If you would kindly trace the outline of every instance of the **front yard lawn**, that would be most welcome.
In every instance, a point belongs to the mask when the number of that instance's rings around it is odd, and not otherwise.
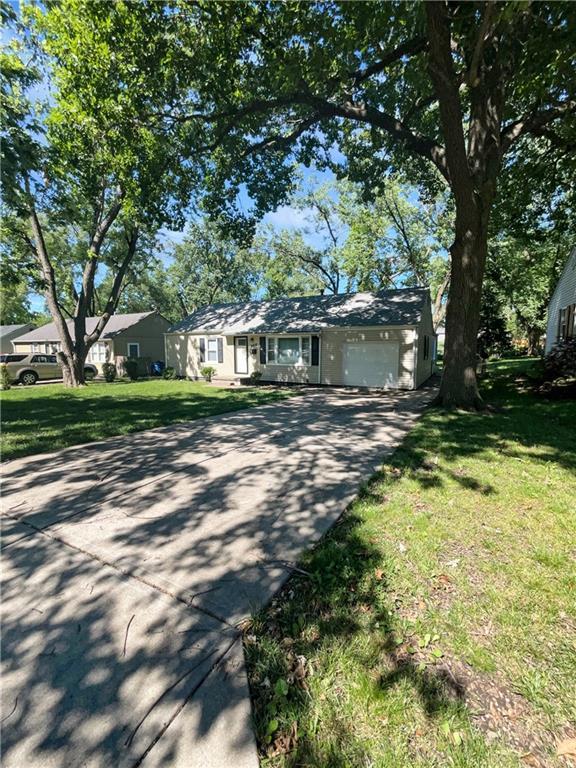
[[[244,632],[258,739],[264,766],[335,768],[402,768],[568,766],[576,759],[556,755],[558,744],[576,736],[576,402],[550,402],[526,391],[517,379],[522,363],[494,365],[483,389],[487,400],[502,409],[490,414],[427,412],[401,447],[384,466],[328,536],[305,557],[281,594]]]
[[[201,382],[154,380],[144,380],[135,382],[121,381],[110,383],[93,382],[81,389],[67,389],[61,384],[15,387],[1,393],[2,434],[1,439],[2,458],[6,460],[147,429],[258,405],[284,398],[293,393],[289,390],[270,388],[217,388]]]

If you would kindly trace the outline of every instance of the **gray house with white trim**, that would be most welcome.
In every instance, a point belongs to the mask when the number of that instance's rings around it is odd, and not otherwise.
[[[195,379],[201,377],[200,369],[207,364],[216,370],[215,377],[223,379],[241,379],[258,370],[263,381],[368,387],[391,389],[415,389],[432,375],[434,368],[435,335],[433,330],[430,293],[426,288],[406,288],[372,293],[357,293],[211,305],[199,310],[170,328],[165,335],[165,363],[175,368],[176,374]]]

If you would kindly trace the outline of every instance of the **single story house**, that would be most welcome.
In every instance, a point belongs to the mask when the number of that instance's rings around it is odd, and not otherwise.
[[[32,330],[35,326],[31,323],[24,324],[4,325],[0,326],[0,354],[10,354],[14,352],[12,340]]]
[[[213,366],[219,379],[241,379],[258,370],[263,381],[303,383],[399,389],[416,389],[433,374],[435,342],[429,290],[422,288],[407,288],[374,293],[355,293],[212,305],[197,311],[168,330],[165,336],[166,364],[173,367],[177,374],[200,379],[202,366]]]
[[[100,373],[104,362],[113,362],[120,365],[125,358],[149,358],[153,361],[164,360],[164,333],[170,326],[170,322],[156,311],[149,312],[111,315],[100,338],[91,348],[86,361],[93,363]],[[50,323],[18,337],[13,342],[15,352],[28,353],[55,353],[60,350],[61,345],[55,323]],[[98,321],[98,316],[86,319],[86,329],[88,333],[92,332]],[[73,336],[74,331],[72,319],[66,322]]]
[[[557,342],[576,336],[576,247],[574,247],[563,270],[549,304],[548,308],[545,352],[548,353]]]

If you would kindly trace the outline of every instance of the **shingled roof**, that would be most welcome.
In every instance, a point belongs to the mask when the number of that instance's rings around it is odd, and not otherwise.
[[[21,330],[23,333],[27,329],[31,329],[34,325],[31,323],[27,323],[23,324],[0,325],[0,338],[8,336]]]
[[[392,325],[401,326],[418,324],[430,296],[428,288],[404,288],[370,293],[352,293],[333,295],[319,295],[306,297],[210,305],[195,312],[182,321],[170,327],[168,333],[219,333],[227,335],[269,333],[303,333],[316,332],[329,328]]]
[[[104,340],[113,338],[139,322],[155,312],[149,311],[147,312],[139,313],[117,314],[110,317],[100,338]],[[55,323],[50,323],[33,330],[13,340],[14,343],[55,342],[59,341],[59,335]],[[98,317],[90,317],[86,319],[86,332],[91,333],[94,329],[99,319]],[[73,339],[74,337],[74,326],[72,320],[67,320],[67,325]]]

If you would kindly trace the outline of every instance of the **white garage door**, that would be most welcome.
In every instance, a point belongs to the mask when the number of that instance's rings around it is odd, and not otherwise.
[[[375,342],[348,342],[343,345],[343,384],[354,386],[382,387],[391,388],[397,388],[399,356],[399,347],[398,343],[389,342],[385,343]]]

